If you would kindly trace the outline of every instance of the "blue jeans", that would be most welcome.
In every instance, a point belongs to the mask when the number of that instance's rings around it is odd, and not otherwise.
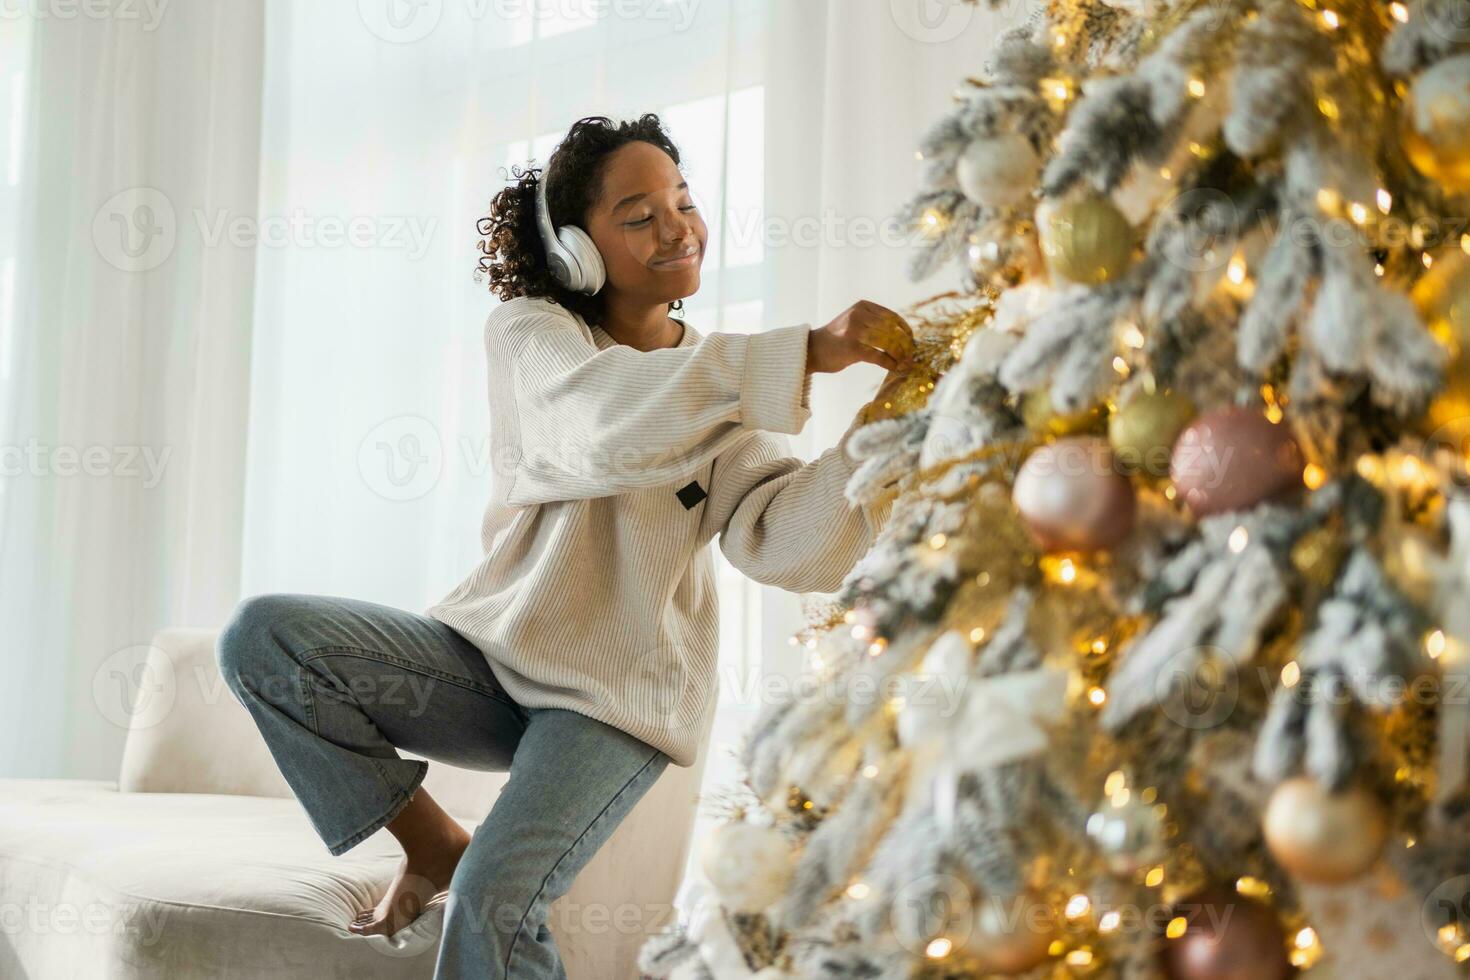
[[[395,747],[459,768],[511,772],[502,792],[475,831],[450,884],[434,978],[565,980],[565,970],[547,923],[550,904],[567,891],[575,877],[671,761],[667,754],[603,722],[560,708],[523,708],[504,692],[479,649],[447,625],[419,614],[358,600],[313,595],[265,594],[241,602],[220,636],[217,652],[224,680],[252,715],[280,770],[331,854],[340,855],[384,826],[410,801],[428,771],[428,762],[401,758]]]

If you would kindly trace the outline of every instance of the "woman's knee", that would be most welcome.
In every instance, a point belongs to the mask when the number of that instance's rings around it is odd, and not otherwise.
[[[286,651],[282,640],[283,628],[297,606],[297,596],[281,593],[266,593],[246,598],[237,605],[217,637],[216,656],[221,673],[227,683],[233,687],[245,676],[256,676],[279,669],[280,655]]]
[[[509,847],[477,848],[472,844],[459,863],[449,885],[449,892],[462,925],[470,921],[482,929],[490,929],[500,936],[513,936],[529,919],[536,921],[544,918],[544,893],[541,885],[545,873],[537,873],[523,862],[515,860]]]

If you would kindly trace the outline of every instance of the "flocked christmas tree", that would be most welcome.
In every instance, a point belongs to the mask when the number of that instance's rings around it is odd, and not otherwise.
[[[911,274],[923,279],[958,259],[965,284],[910,311],[922,366],[881,391],[849,446],[866,461],[847,490],[854,500],[897,495],[888,525],[832,602],[797,637],[812,684],[766,704],[739,747],[743,781],[716,801],[725,822],[704,845],[708,892],[695,913],[643,947],[643,968],[658,978],[1163,977],[1179,978],[1440,977],[1470,972],[1470,480],[1470,0],[1161,0],[1143,5],[1054,0],[1040,21],[1006,35],[922,142],[923,188],[903,213],[928,235]]]

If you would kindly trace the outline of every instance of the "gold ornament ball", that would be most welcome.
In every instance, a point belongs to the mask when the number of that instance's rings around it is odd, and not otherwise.
[[[1131,266],[1133,258],[1134,232],[1126,217],[1107,197],[1093,195],[1059,202],[1046,202],[1038,209],[1037,218],[1042,253],[1049,271],[1056,278],[1095,286],[1116,279]]]
[[[1411,298],[1428,327],[1448,352],[1449,361],[1446,367],[1445,386],[1430,405],[1423,423],[1423,433],[1435,435],[1433,441],[1464,452],[1470,449],[1470,256],[1458,248],[1449,248],[1435,254],[1435,264],[1414,285]]]
[[[970,236],[968,254],[970,269],[977,285],[986,284],[999,288],[1008,288],[1030,279],[1042,277],[1046,270],[1038,243],[1035,223],[1026,218],[1011,217],[992,220]]]
[[[1340,529],[1327,524],[1304,532],[1293,545],[1290,553],[1293,567],[1310,583],[1322,589],[1330,588],[1336,581],[1337,575],[1348,548],[1346,537]]]
[[[1274,858],[1294,877],[1313,884],[1339,884],[1358,878],[1376,864],[1389,835],[1389,819],[1378,797],[1358,785],[1332,793],[1315,780],[1307,777],[1294,777],[1279,784],[1271,795],[1263,817],[1264,838]]]
[[[1186,919],[1187,926],[1183,935],[1169,941],[1161,955],[1165,975],[1172,980],[1284,980],[1295,973],[1286,955],[1287,937],[1275,911],[1262,903],[1221,887],[1210,887],[1187,898],[1175,911]]]
[[[1424,72],[1412,83],[1408,98],[1404,99],[1401,135],[1406,153],[1414,167],[1449,191],[1458,193],[1470,191],[1470,55],[1464,54],[1442,60]]]
[[[1010,902],[989,896],[978,899],[974,911],[974,926],[964,946],[965,951],[976,959],[984,970],[1003,975],[1016,975],[1028,972],[1048,959],[1050,945],[1054,938],[1055,914],[1036,893],[1028,891]]]
[[[1020,408],[1023,421],[1029,431],[1035,435],[1056,437],[1086,433],[1099,432],[1106,417],[1104,405],[1097,405],[1071,413],[1058,413],[1054,408],[1048,389],[1044,387],[1029,391],[1021,397]]]
[[[1413,286],[1411,296],[1415,306],[1437,338],[1449,348],[1452,356],[1463,356],[1470,351],[1470,256],[1457,246],[1433,252],[1433,265]]]
[[[1155,477],[1168,476],[1173,446],[1179,435],[1197,415],[1197,408],[1189,398],[1172,392],[1151,392],[1140,390],[1116,409],[1109,420],[1109,440],[1120,463],[1131,472],[1141,471]]]

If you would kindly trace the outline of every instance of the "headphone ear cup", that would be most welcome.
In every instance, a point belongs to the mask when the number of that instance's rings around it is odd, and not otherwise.
[[[606,281],[605,265],[599,251],[589,235],[582,229],[574,225],[564,225],[558,231],[558,241],[579,267],[578,284],[568,287],[587,294],[596,294],[602,287]]]

